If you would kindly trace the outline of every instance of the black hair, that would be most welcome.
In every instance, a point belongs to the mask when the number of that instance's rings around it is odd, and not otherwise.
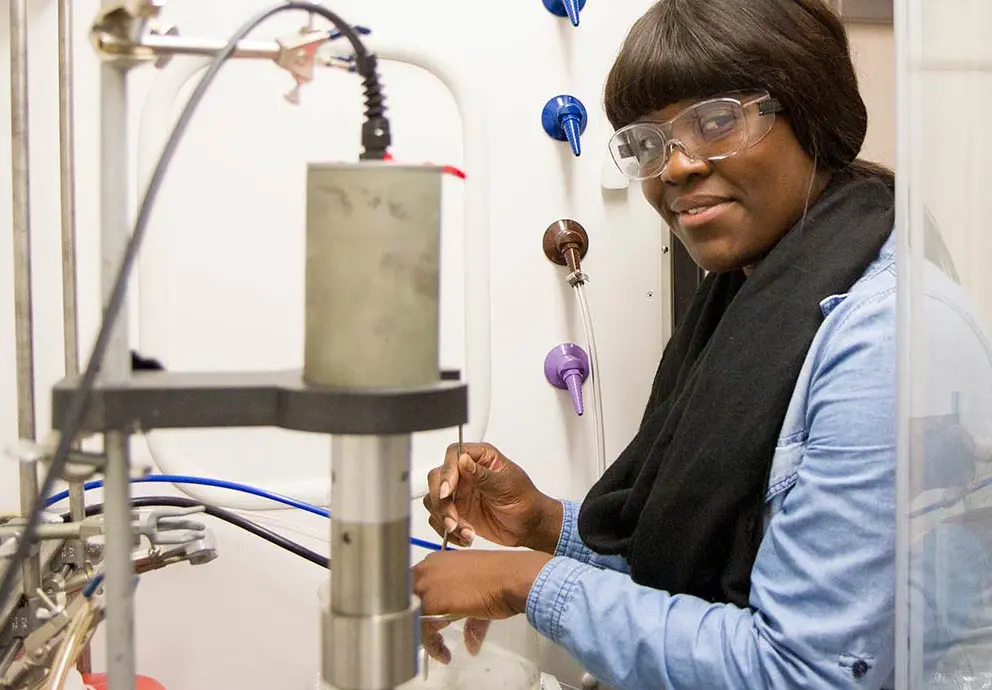
[[[867,110],[860,94],[845,27],[825,0],[660,0],[632,26],[606,81],[605,112],[615,129],[677,102],[739,90],[767,90],[784,107],[784,114],[802,148],[821,168],[832,170],[844,169],[893,179],[893,173],[882,166],[857,159],[867,133]]]

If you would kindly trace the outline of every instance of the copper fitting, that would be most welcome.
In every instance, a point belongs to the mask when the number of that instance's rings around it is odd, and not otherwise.
[[[543,237],[543,250],[547,258],[555,264],[567,266],[571,274],[580,273],[581,261],[587,255],[589,244],[588,236],[582,225],[572,219],[561,219],[551,224],[546,230]]]

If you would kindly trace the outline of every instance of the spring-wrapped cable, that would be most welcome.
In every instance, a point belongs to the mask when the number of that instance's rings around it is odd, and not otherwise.
[[[363,160],[384,160],[391,141],[388,120],[385,116],[384,98],[378,77],[377,62],[374,55],[357,56],[357,70],[363,81],[365,100],[365,121],[362,127],[362,139],[363,151],[359,157]]]

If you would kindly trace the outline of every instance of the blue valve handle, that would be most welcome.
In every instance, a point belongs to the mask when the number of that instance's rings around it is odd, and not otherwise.
[[[359,25],[355,25],[351,27],[358,35],[367,35],[371,34],[371,29]],[[337,29],[332,29],[328,35],[328,40],[332,41],[340,39],[343,35],[341,31]]]
[[[585,106],[576,98],[569,95],[560,95],[548,101],[545,105],[542,112],[542,126],[548,135],[559,141],[567,141],[570,145],[573,154],[577,157],[581,155],[581,146],[580,137],[584,133],[588,123],[588,116]]]
[[[587,0],[542,0],[546,9],[553,14],[560,17],[567,17],[573,26],[578,27],[580,22],[579,18],[580,12],[585,6]]]

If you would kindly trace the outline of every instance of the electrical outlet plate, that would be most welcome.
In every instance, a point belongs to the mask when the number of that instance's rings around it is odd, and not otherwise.
[[[844,21],[858,23],[893,24],[894,0],[832,0],[832,4]]]

